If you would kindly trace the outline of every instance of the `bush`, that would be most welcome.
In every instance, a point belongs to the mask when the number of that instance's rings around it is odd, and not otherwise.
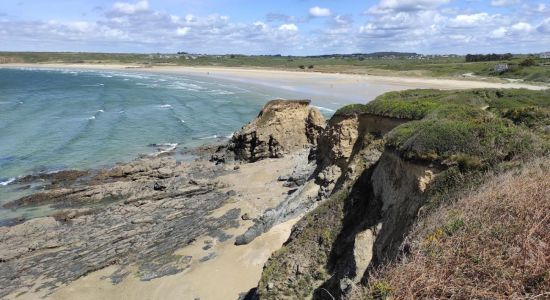
[[[523,60],[518,64],[523,67],[527,67],[536,65],[536,61],[532,58],[528,58]]]
[[[542,151],[541,141],[534,135],[528,131],[510,124],[503,119],[491,117],[487,113],[478,118],[454,118],[451,112],[457,110],[449,110],[450,115],[441,114],[436,111],[433,115],[422,120],[406,123],[396,128],[386,136],[387,145],[399,151],[405,158],[435,161],[448,165],[459,165],[465,168],[479,167],[510,159],[535,152]]]

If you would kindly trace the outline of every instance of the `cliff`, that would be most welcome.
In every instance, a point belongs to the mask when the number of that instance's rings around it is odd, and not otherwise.
[[[277,158],[289,153],[299,150],[311,145],[316,145],[318,136],[321,131],[324,127],[325,121],[319,110],[313,107],[309,106],[310,100],[271,100],[262,109],[257,117],[251,122],[246,125],[233,135],[227,148],[228,152],[234,155],[234,159],[252,162],[266,158]]]
[[[534,92],[518,90],[483,90],[455,91],[413,90],[386,94],[366,105],[352,105],[337,111],[319,137],[316,159],[316,168],[304,186],[307,193],[298,193],[291,202],[284,203],[268,215],[282,216],[289,206],[300,207],[309,212],[295,225],[287,243],[266,262],[256,295],[262,299],[291,299],[300,298],[327,299],[378,298],[388,296],[392,287],[383,286],[387,282],[394,282],[385,278],[377,283],[369,283],[370,274],[384,266],[389,266],[399,258],[406,257],[411,250],[409,242],[404,242],[418,220],[431,215],[463,190],[475,188],[486,180],[488,172],[502,172],[549,153],[549,137],[546,129],[550,122],[550,99],[548,91]]]

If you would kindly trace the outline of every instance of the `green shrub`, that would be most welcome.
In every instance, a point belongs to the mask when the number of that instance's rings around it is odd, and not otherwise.
[[[548,146],[547,141],[521,125],[531,127],[545,124],[550,121],[550,99],[545,92],[535,92],[523,90],[484,90],[456,91],[442,91],[438,93],[431,90],[417,90],[396,93],[392,94],[398,97],[392,102],[388,95],[369,103],[367,111],[374,110],[383,115],[415,118],[423,116],[420,120],[409,122],[397,127],[386,135],[386,145],[399,151],[405,158],[434,161],[448,165],[457,165],[462,170],[480,168],[498,162],[543,152]],[[415,109],[411,108],[420,102],[424,104]],[[410,96],[415,100],[408,100]]]
[[[383,282],[378,282],[373,285],[371,289],[371,294],[374,299],[386,299],[390,297],[392,292],[391,288],[387,282],[381,281]]]
[[[536,65],[536,61],[532,58],[527,58],[523,60],[518,64],[523,67],[527,67]]]

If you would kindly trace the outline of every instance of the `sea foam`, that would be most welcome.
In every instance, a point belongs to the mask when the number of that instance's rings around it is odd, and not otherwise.
[[[15,178],[9,178],[8,180],[2,181],[0,182],[0,186],[6,186],[15,181],[17,179]]]

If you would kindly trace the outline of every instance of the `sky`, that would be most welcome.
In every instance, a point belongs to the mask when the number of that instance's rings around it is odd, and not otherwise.
[[[380,51],[397,51],[433,54],[502,53],[534,53],[550,51],[550,2],[546,0],[337,0],[141,0],[116,1],[105,0],[0,0],[0,51],[70,51],[93,52],[171,53],[180,51],[211,54],[258,54],[313,55],[339,53],[366,53]]]

